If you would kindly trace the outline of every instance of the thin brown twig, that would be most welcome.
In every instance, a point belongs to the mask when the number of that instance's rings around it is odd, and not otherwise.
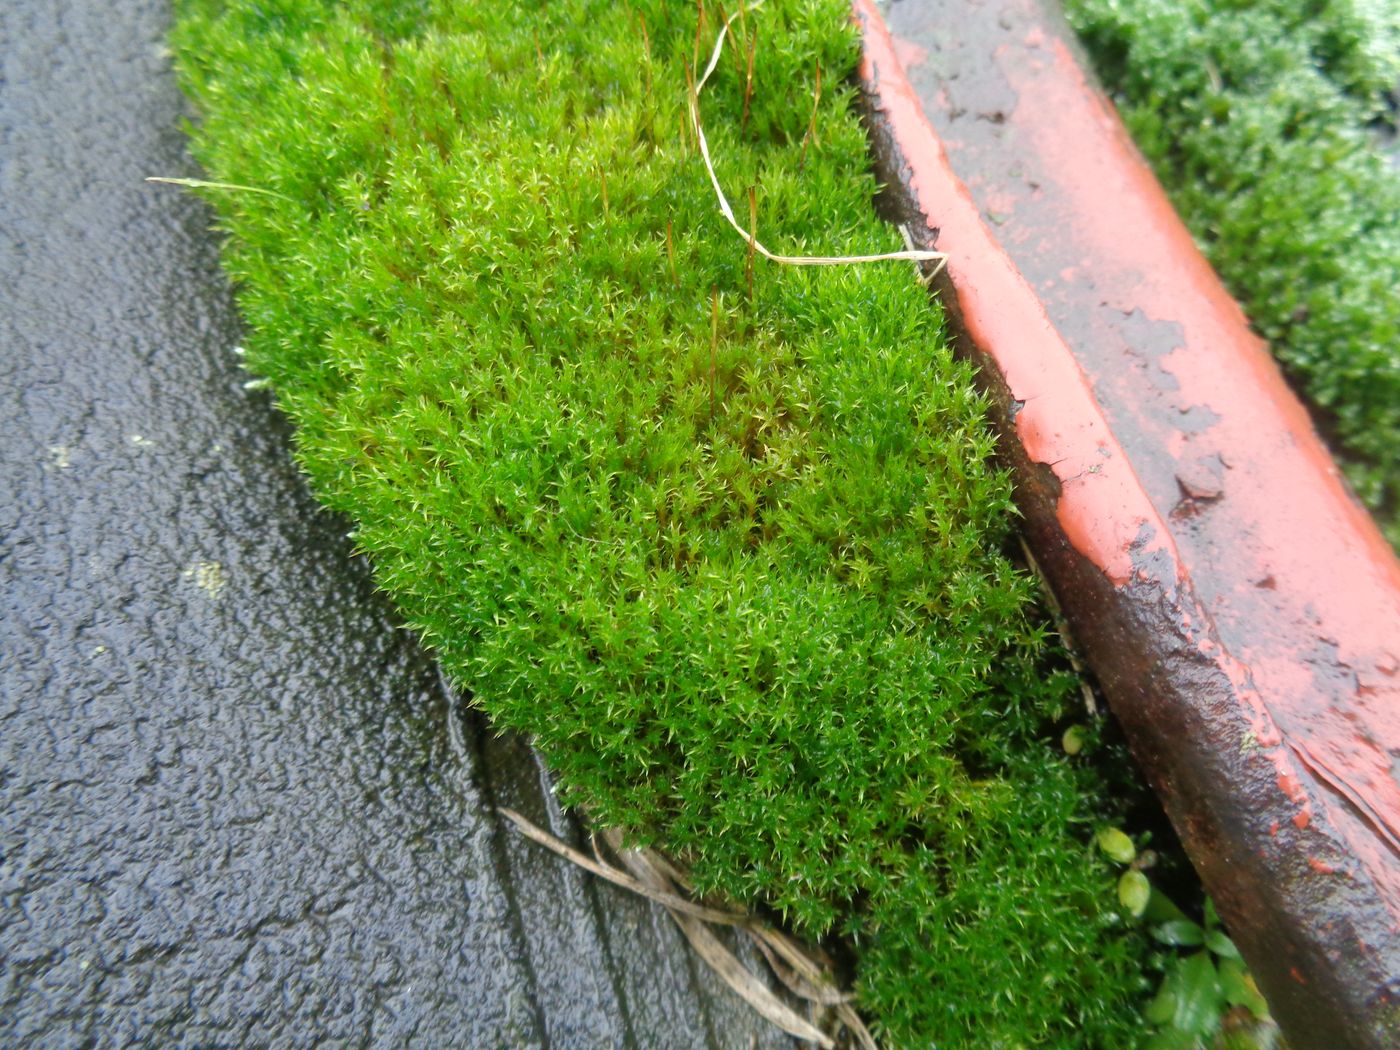
[[[700,48],[703,30],[706,20],[706,10],[704,0],[697,0],[697,19],[693,45],[692,61],[688,69],[689,76],[693,78],[694,70],[699,66]]]
[[[715,0],[715,15],[721,25],[728,26],[733,20],[742,20],[745,15],[743,8],[743,0],[740,0],[740,9],[736,9],[734,16],[727,16],[724,0]],[[742,77],[743,71],[743,64],[742,53],[735,51],[734,56],[735,77]],[[741,33],[743,28],[741,21]]]
[[[756,30],[753,34],[748,35],[747,58],[745,73],[743,101],[740,128],[741,136],[746,130],[749,118],[753,89],[753,73],[757,35]],[[741,7],[741,11],[745,9]]]
[[[689,144],[694,134],[693,123],[684,114],[680,115],[682,134],[682,142],[683,150],[688,152]],[[694,74],[691,68],[686,68],[685,74],[688,98],[693,99],[695,94]]]
[[[709,387],[710,403],[710,420],[713,424],[716,404],[716,388],[717,352],[720,306],[720,293],[717,287],[712,287],[712,317],[710,351]]]
[[[638,11],[637,15],[643,39],[645,56],[646,94],[648,101],[652,98],[653,91],[652,70],[652,55],[648,29],[644,15]]]

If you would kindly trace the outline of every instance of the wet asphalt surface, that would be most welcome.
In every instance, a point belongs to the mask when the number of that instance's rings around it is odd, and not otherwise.
[[[695,963],[664,913],[584,877],[503,829],[492,803],[509,803],[566,834],[575,833],[548,802],[547,773],[519,739],[493,737],[393,619],[345,537],[349,523],[318,510],[290,462],[288,427],[236,366],[238,327],[204,206],[180,190],[144,184],[144,175],[194,175],[178,125],[185,112],[161,44],[169,13],[160,0],[8,0],[0,6],[0,778],[0,1044],[58,1047],[173,1044],[512,1047],[735,1047],[787,1045]]]

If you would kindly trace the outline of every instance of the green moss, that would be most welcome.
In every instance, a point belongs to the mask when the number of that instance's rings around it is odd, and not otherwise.
[[[1400,296],[1400,179],[1375,149],[1367,124],[1392,120],[1388,95],[1400,82],[1400,5],[1382,0],[1069,0],[1067,7],[1113,92],[1126,121],[1203,248],[1297,384],[1321,410],[1321,420],[1359,495],[1377,513],[1392,542],[1400,546]]]
[[[531,733],[559,774],[570,801],[686,859],[703,890],[775,909],[807,936],[841,933],[857,948],[860,1001],[893,1046],[1120,1046],[1132,1043],[1143,979],[1140,940],[1115,928],[1113,876],[1090,843],[1105,806],[1088,774],[1062,754],[1054,721],[1073,705],[1067,677],[1047,670],[1028,583],[999,552],[1011,517],[1008,480],[987,463],[993,444],[968,367],[955,361],[909,267],[778,268],[758,260],[749,293],[744,247],[722,223],[684,124],[685,77],[696,43],[694,4],[587,2],[528,4],[181,0],[175,44],[184,81],[202,114],[195,147],[210,177],[283,195],[208,191],[229,234],[225,258],[249,326],[247,359],[297,424],[297,454],[324,502],[352,516],[384,590],[494,723]],[[743,126],[743,72],[727,55],[705,107],[722,178],[737,191],[756,182],[763,239],[788,251],[838,252],[897,247],[896,236],[873,217],[865,141],[845,80],[858,55],[843,0],[772,2],[750,24],[757,37],[753,110]],[[825,85],[814,140],[804,146],[818,61]]]

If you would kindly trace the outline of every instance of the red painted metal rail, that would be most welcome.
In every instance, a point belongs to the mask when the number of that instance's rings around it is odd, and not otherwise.
[[[937,287],[966,351],[977,359],[996,406],[1030,541],[1134,748],[1295,1049],[1394,1048],[1400,1040],[1400,563],[1344,484],[1304,410],[1191,239],[1107,101],[1086,76],[1061,17],[1040,0],[893,4],[888,27],[870,0],[855,0],[866,51],[862,72],[878,166],[892,206],[918,242],[950,253]]]

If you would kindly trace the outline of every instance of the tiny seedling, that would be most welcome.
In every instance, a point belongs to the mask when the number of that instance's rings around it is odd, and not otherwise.
[[[1201,923],[1189,918],[1164,892],[1154,887],[1142,868],[1149,853],[1140,853],[1132,839],[1118,828],[1103,828],[1096,836],[1097,847],[1115,864],[1130,865],[1119,878],[1117,900],[1125,917],[1142,924],[1154,942],[1163,948],[1159,961],[1164,974],[1157,991],[1142,1013],[1152,1030],[1144,1044],[1145,1050],[1283,1050],[1282,1038],[1264,999],[1233,941],[1229,938],[1209,897],[1204,898]]]

